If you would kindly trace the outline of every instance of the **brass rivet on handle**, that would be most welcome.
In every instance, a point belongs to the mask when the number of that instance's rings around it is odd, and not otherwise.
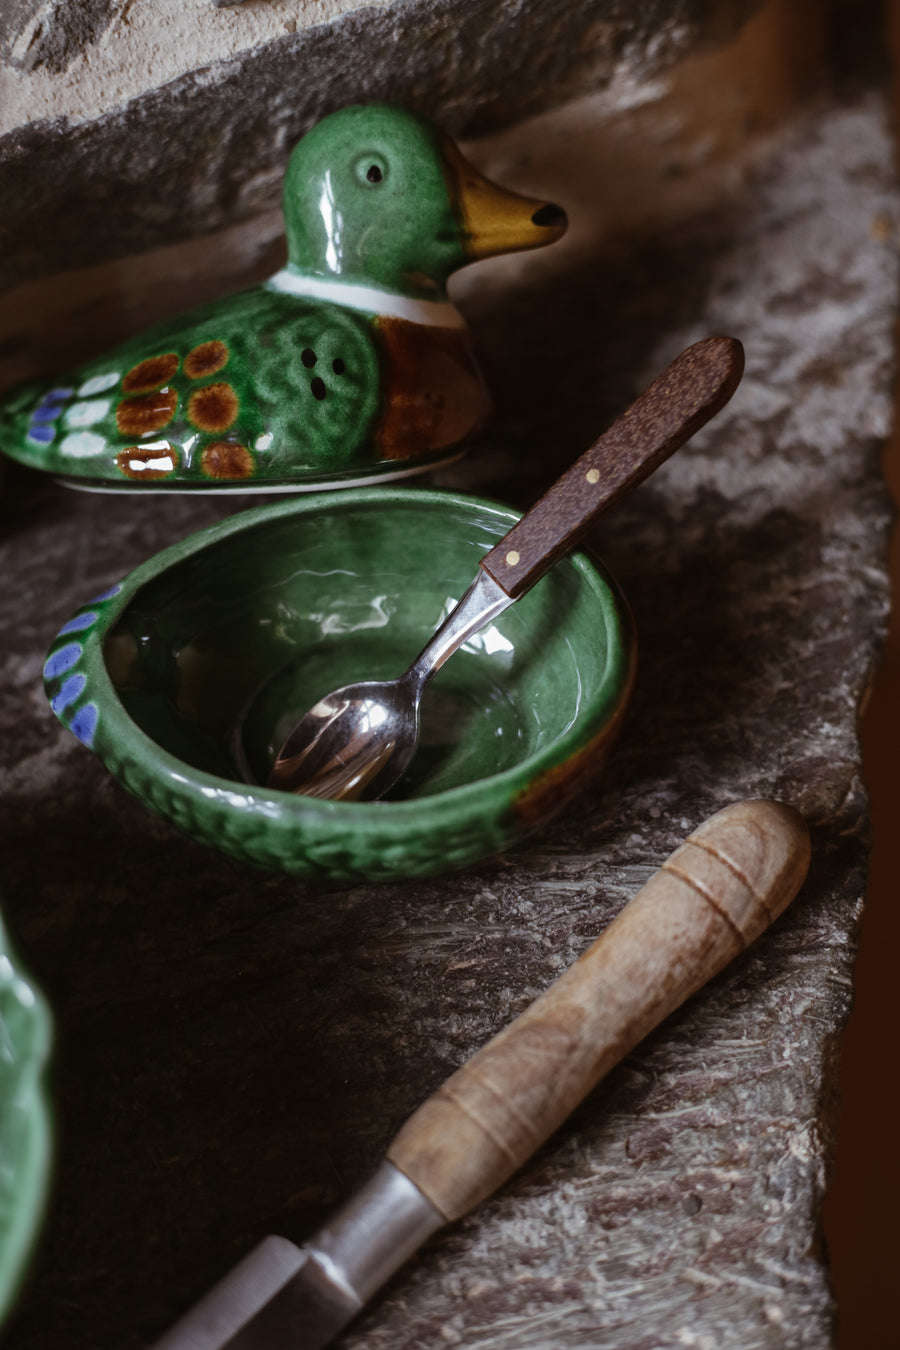
[[[585,476],[587,481],[592,484],[596,484],[599,480],[600,476],[600,472],[595,468],[588,470]]]
[[[505,560],[508,566],[514,567],[520,562],[520,556],[519,552],[515,550],[511,550],[506,555]]]

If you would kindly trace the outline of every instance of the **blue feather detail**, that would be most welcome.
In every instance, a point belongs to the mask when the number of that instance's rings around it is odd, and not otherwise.
[[[54,440],[55,432],[52,427],[31,426],[27,434],[27,439],[39,444],[48,444]]]

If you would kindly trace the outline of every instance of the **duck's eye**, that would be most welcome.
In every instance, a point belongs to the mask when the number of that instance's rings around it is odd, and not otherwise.
[[[358,181],[368,185],[379,185],[388,177],[388,167],[383,157],[379,154],[371,152],[360,157],[355,164],[355,171]]]

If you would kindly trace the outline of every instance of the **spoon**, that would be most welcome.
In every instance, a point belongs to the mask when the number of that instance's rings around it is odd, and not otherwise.
[[[481,560],[476,579],[407,671],[396,680],[349,683],[322,698],[299,720],[280,749],[268,779],[268,787],[321,798],[356,800],[364,790],[368,798],[379,798],[401,778],[415,753],[419,731],[419,705],[425,685],[460,646],[530,589],[581,537],[596,517],[644,479],[725,405],[741,380],[744,350],[735,338],[711,337],[689,346]]]

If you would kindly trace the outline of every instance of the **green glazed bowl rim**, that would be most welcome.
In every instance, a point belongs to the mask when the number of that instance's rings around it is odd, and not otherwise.
[[[128,786],[122,765],[131,765],[151,780],[165,778],[170,789],[227,810],[239,809],[247,820],[256,815],[270,827],[288,822],[296,826],[300,840],[305,827],[337,836],[352,825],[354,832],[384,841],[384,848],[400,847],[411,831],[428,832],[456,816],[513,812],[517,801],[547,773],[559,767],[617,724],[633,683],[635,642],[631,615],[617,585],[599,562],[578,551],[559,561],[558,567],[573,566],[594,597],[606,631],[606,670],[587,716],[577,718],[562,736],[520,762],[497,773],[425,796],[401,801],[345,802],[303,797],[216,775],[193,767],[166,750],[134,722],[119,699],[105,662],[104,640],[141,589],[170,568],[238,533],[287,517],[364,508],[443,509],[451,504],[496,521],[499,539],[522,515],[507,505],[467,493],[437,488],[364,486],[337,493],[311,493],[247,509],[185,537],[134,568],[117,586],[79,607],[89,611],[102,603],[102,618],[87,631],[74,633],[67,624],[52,645],[68,631],[84,644],[78,668],[85,673],[100,716],[91,747]]]

